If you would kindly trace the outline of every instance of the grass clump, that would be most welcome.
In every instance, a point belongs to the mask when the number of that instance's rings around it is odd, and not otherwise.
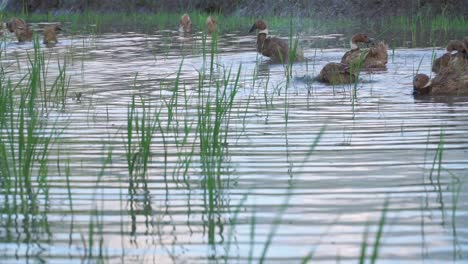
[[[48,238],[51,236],[47,220],[47,214],[50,202],[49,189],[49,151],[56,137],[60,133],[49,119],[47,105],[44,100],[46,88],[43,81],[45,69],[43,55],[40,50],[37,37],[34,44],[34,53],[30,56],[28,73],[15,85],[7,78],[2,68],[0,75],[0,130],[2,134],[0,138],[0,175],[4,205],[0,211],[10,219],[6,221],[6,229],[12,228],[14,222],[9,218],[20,215],[23,217],[24,238],[29,244],[41,238],[41,234],[45,233]],[[44,232],[36,232],[40,229]],[[36,229],[34,233],[29,232]]]
[[[445,45],[447,39],[455,39],[465,37],[468,27],[466,17],[459,15],[452,15],[446,11],[436,13],[428,7],[417,11],[414,15],[404,15],[388,17],[366,18],[323,17],[313,14],[307,17],[284,17],[269,15],[262,17],[267,22],[273,34],[288,36],[290,21],[295,28],[300,30],[299,35],[317,35],[335,33],[340,33],[346,35],[352,35],[358,32],[368,32],[384,40],[392,46],[405,46],[418,47],[430,45]],[[36,13],[30,14],[4,13],[3,17],[7,19],[14,16],[23,18],[31,23],[40,22],[61,22],[66,25],[66,32],[73,34],[80,33],[90,33],[95,34],[100,33],[120,31],[126,32],[130,31],[151,34],[159,30],[170,30],[177,31],[181,13],[161,11],[157,13],[143,13],[130,10],[125,12],[102,13],[89,10],[82,13],[65,14],[61,13],[53,14],[44,14]],[[188,12],[192,20],[194,33],[205,32],[205,24],[207,16],[212,15],[218,20],[218,28],[220,33],[247,33],[247,27],[259,17],[226,15],[221,13],[211,14],[198,11]]]

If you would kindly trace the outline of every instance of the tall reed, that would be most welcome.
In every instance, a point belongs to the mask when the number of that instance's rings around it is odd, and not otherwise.
[[[125,147],[128,172],[128,191],[130,206],[130,214],[132,221],[132,233],[136,233],[136,218],[138,195],[142,194],[144,198],[143,201],[143,211],[147,216],[151,215],[152,208],[150,198],[150,193],[148,185],[148,168],[151,156],[151,148],[154,135],[157,128],[158,113],[152,112],[152,108],[146,105],[144,101],[140,99],[140,108],[137,107],[134,95],[127,111],[127,133],[124,147]]]
[[[197,126],[196,130],[199,140],[200,158],[202,178],[202,187],[204,191],[205,203],[205,209],[208,215],[208,239],[210,244],[215,243],[215,226],[214,222],[220,195],[223,188],[223,183],[228,180],[222,178],[224,166],[226,160],[231,112],[235,98],[239,88],[239,80],[242,67],[240,66],[234,74],[228,69],[218,76],[215,72],[215,62],[217,50],[217,46],[216,33],[211,38],[208,73],[205,67],[199,72],[198,89]],[[206,47],[204,44],[203,49],[206,55]]]

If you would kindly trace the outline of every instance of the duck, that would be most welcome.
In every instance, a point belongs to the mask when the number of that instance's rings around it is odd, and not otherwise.
[[[452,67],[448,67],[439,72],[431,81],[428,75],[422,74],[418,74],[414,77],[413,84],[413,94],[416,95],[468,95],[468,70],[466,69],[461,72]]]
[[[17,27],[24,27],[26,26],[26,22],[22,19],[20,18],[12,17],[6,24],[6,26],[8,30],[10,33],[14,33],[16,31]]]
[[[341,63],[336,63],[332,62],[325,65],[320,72],[318,77],[316,78],[318,81],[335,85],[340,84],[352,83],[356,81],[356,75],[352,71],[347,64]]]
[[[51,25],[44,27],[44,36],[43,43],[46,44],[56,44],[57,42],[57,38],[56,34],[62,30],[60,25],[56,24],[55,25]]]
[[[191,33],[192,31],[192,23],[190,18],[188,14],[186,13],[181,16],[181,17],[179,25],[179,32],[184,33]]]
[[[342,56],[341,63],[347,64],[351,64],[360,65],[360,68],[367,69],[385,69],[388,59],[388,53],[387,55],[388,46],[384,42],[374,43],[373,40],[363,33],[358,33],[353,36],[350,41],[351,49]],[[363,51],[359,48],[358,44],[362,43],[370,46],[368,50]]]
[[[435,77],[431,80],[426,74],[417,74],[413,80],[413,95],[468,95],[468,59],[466,55],[467,50],[464,41],[456,40],[451,40],[447,45],[447,52],[439,58],[435,60],[432,70],[436,73]]]
[[[468,55],[467,57],[468,50],[464,40],[463,41],[457,40],[452,40],[447,44],[446,51],[441,57],[435,59],[432,67],[432,71],[437,74],[444,68],[451,66],[459,67],[464,67],[464,65],[468,63]]]
[[[212,34],[217,31],[217,21],[213,18],[210,16],[208,16],[206,20],[206,27],[208,34]]]
[[[26,25],[17,26],[15,30],[15,34],[19,43],[20,42],[32,41],[33,36],[33,32],[30,28],[29,25],[25,24]]]
[[[257,36],[257,41],[256,43],[257,47],[257,51],[264,56],[268,57],[274,62],[286,63],[289,61],[290,51],[289,47],[286,41],[276,37],[272,37],[268,36],[268,32],[267,25],[263,20],[257,20],[253,25],[249,31],[251,33],[258,29]],[[294,60],[295,62],[304,60],[302,53],[303,52],[297,51],[296,52]]]
[[[468,95],[468,59],[458,57],[451,58],[449,62],[445,67],[441,67],[438,72],[432,80],[426,74],[417,74],[413,80],[413,95]]]

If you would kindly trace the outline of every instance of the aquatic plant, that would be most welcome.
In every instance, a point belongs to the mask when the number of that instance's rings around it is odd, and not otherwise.
[[[202,184],[205,194],[205,209],[208,213],[209,229],[209,244],[214,243],[214,226],[215,214],[217,211],[215,207],[217,198],[224,187],[224,183],[228,179],[223,179],[222,176],[227,149],[228,130],[232,106],[239,86],[239,81],[241,70],[240,65],[236,73],[232,78],[231,71],[224,72],[220,80],[214,80],[214,91],[209,90],[208,93],[204,92],[205,88],[205,80],[212,80],[211,74],[207,77],[203,71],[199,73],[198,91],[199,97],[197,110],[198,114],[197,131],[199,139],[200,158],[202,173]],[[213,73],[213,67],[214,47],[211,48],[210,72]]]
[[[379,250],[381,245],[381,240],[383,235],[383,231],[387,220],[387,216],[389,204],[388,197],[384,204],[379,221],[377,227],[377,233],[376,231],[374,242],[372,246],[372,253],[369,257],[370,263],[376,263],[378,259]],[[367,226],[365,232],[363,236],[363,240],[361,244],[361,251],[359,261],[360,264],[366,263],[367,253],[367,242],[369,234],[369,226]]]
[[[3,134],[0,138],[0,178],[4,196],[2,211],[8,218],[22,216],[25,220],[25,227],[24,239],[29,243],[40,240],[43,234],[50,239],[50,232],[47,219],[49,204],[49,150],[59,132],[48,119],[47,112],[48,105],[44,103],[41,91],[47,90],[42,84],[41,78],[44,73],[44,60],[39,47],[37,37],[34,44],[34,52],[30,57],[28,73],[15,85],[6,78],[3,68],[0,74],[0,130]],[[6,229],[12,228],[13,222],[8,219]],[[27,230],[34,230],[42,227],[42,232],[31,233]]]

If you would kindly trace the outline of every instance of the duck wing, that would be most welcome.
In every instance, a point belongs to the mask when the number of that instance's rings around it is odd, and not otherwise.
[[[269,57],[273,60],[275,61],[284,62],[288,61],[289,52],[289,48],[287,42],[279,38],[275,37],[270,37],[265,40],[262,51],[262,55]]]
[[[359,58],[361,54],[361,50],[357,49],[353,50],[351,50],[346,52],[343,56],[340,63],[349,64],[353,61]]]

